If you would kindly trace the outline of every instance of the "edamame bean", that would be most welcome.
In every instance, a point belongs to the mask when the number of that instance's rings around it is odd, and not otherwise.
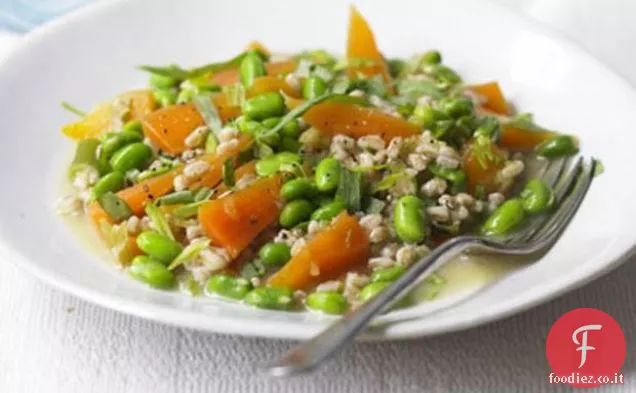
[[[179,82],[178,80],[167,76],[156,74],[151,74],[149,81],[149,85],[156,89],[168,89],[176,86]]]
[[[391,285],[391,282],[385,281],[378,281],[368,284],[362,288],[357,297],[360,301],[365,302],[369,300],[374,297],[381,292],[387,287]]]
[[[545,183],[537,179],[533,179],[528,181],[525,187],[520,194],[523,201],[523,207],[526,212],[532,214],[537,214],[548,210],[554,204],[554,193]]]
[[[260,249],[259,253],[259,257],[261,261],[264,265],[275,266],[280,266],[284,264],[290,260],[291,256],[291,248],[287,244],[283,243],[270,242],[266,244]]]
[[[240,72],[241,82],[245,88],[251,87],[255,79],[258,77],[266,75],[267,72],[263,61],[259,55],[253,52],[249,52],[251,53],[246,54],[242,61],[240,65]]]
[[[166,265],[170,263],[180,254],[184,247],[179,243],[161,234],[151,231],[145,231],[138,235],[136,242],[139,248],[153,259]]]
[[[424,204],[422,200],[412,195],[408,195],[400,198],[397,203],[394,210],[394,224],[398,237],[403,241],[407,243],[417,243],[424,239],[427,233],[426,227],[427,223]]]
[[[523,201],[517,198],[506,201],[493,212],[490,215],[481,228],[481,233],[486,236],[493,236],[506,234],[522,223],[525,217]]]
[[[259,120],[260,121],[270,117],[280,116],[284,113],[285,107],[283,96],[276,92],[270,92],[266,93],[263,93],[245,101],[242,106],[242,113],[255,120]]]
[[[410,120],[414,123],[420,126],[425,128],[429,128],[441,117],[440,113],[429,105],[417,105],[414,110]]]
[[[154,91],[154,97],[156,101],[160,107],[165,107],[173,105],[176,103],[178,95],[176,89],[159,89]]]
[[[332,191],[337,188],[340,180],[341,168],[340,162],[334,158],[326,158],[321,160],[317,167],[316,166],[315,178],[317,188],[321,191]]]
[[[332,291],[327,291],[323,292],[315,292],[307,296],[306,301],[306,306],[310,309],[323,312],[329,314],[342,314],[347,310],[348,306],[346,298],[340,293]]]
[[[149,256],[145,255],[138,255],[133,258],[131,262],[131,265],[138,264],[142,264],[152,262],[152,260]]]
[[[311,217],[312,220],[321,221],[328,221],[337,216],[338,214],[346,209],[346,204],[341,200],[336,200],[321,207],[314,211]]]
[[[381,269],[374,271],[371,278],[371,282],[390,282],[394,281],[398,278],[404,273],[406,269],[402,266],[397,265],[393,267]]]
[[[395,58],[397,59],[390,59],[388,62],[389,70],[392,77],[397,78],[407,66],[407,64],[404,60]]]
[[[210,277],[207,283],[207,291],[223,297],[239,300],[243,299],[252,288],[252,286],[250,282],[244,278],[240,277],[235,277],[223,274],[217,274]]]
[[[311,179],[307,178],[297,178],[287,182],[282,186],[281,191],[281,195],[286,201],[290,201],[295,199],[304,198],[311,198],[315,196],[318,192],[315,183]]]
[[[284,125],[282,130],[281,131],[282,135],[285,137],[297,138],[300,133],[300,127],[297,120],[293,120],[291,121],[290,121]]]
[[[579,150],[576,141],[572,136],[566,135],[559,135],[551,139],[542,143],[536,147],[536,153],[540,156],[550,158],[554,158],[576,154]]]
[[[435,50],[430,50],[422,55],[421,59],[422,63],[429,64],[440,64],[442,61],[441,53],[439,51]]]
[[[186,204],[194,202],[194,194],[189,190],[185,190],[183,191],[179,191],[164,195],[159,198],[157,198],[156,202],[161,205],[169,205],[182,204]]]
[[[123,147],[115,152],[109,160],[110,164],[114,170],[124,173],[132,169],[137,169],[141,170],[149,164],[152,158],[153,153],[151,148],[144,143],[136,142]]]
[[[428,64],[423,67],[424,72],[429,75],[435,78],[440,82],[448,87],[456,84],[461,82],[461,78],[455,71],[450,68],[440,64]]]
[[[473,110],[473,104],[471,100],[462,98],[453,98],[447,97],[440,100],[439,105],[441,112],[450,117],[457,118],[468,115],[472,114]]]
[[[143,136],[141,133],[133,131],[123,131],[114,134],[106,139],[101,143],[100,153],[100,157],[110,158],[114,152],[131,143],[137,142],[141,142],[143,140]]]
[[[266,157],[257,161],[255,167],[257,174],[262,177],[271,175],[279,171],[282,165],[300,163],[302,158],[297,154],[288,152],[282,152],[277,154]]]
[[[246,303],[255,307],[268,309],[281,310],[288,310],[292,308],[294,304],[293,292],[290,288],[274,287],[258,287],[249,292],[244,299]]]
[[[263,125],[259,122],[254,120],[250,120],[246,118],[245,118],[238,122],[237,124],[239,131],[250,134],[250,135],[254,135],[257,133],[262,131],[263,127]]]
[[[126,131],[130,131],[139,133],[143,133],[143,126],[140,120],[131,120],[127,122],[126,122],[121,130]]]
[[[150,259],[146,260],[137,259],[137,262],[132,264],[129,269],[129,273],[132,277],[153,287],[161,289],[169,289],[175,286],[176,280],[174,275],[166,266],[159,262]]]
[[[281,146],[284,151],[295,153],[299,152],[301,145],[296,138],[290,137],[283,137],[281,142]]]
[[[279,123],[281,118],[279,117],[273,117],[263,120],[261,124],[265,127],[269,129],[273,128],[274,127]]]
[[[314,209],[314,205],[306,199],[297,199],[286,204],[282,210],[279,219],[280,225],[285,228],[290,228],[309,219]]]
[[[107,192],[116,192],[120,190],[124,187],[125,182],[125,178],[123,174],[119,172],[112,172],[99,179],[99,180],[91,190],[91,194],[90,199],[92,201],[98,199],[99,197]]]
[[[304,98],[309,100],[319,96],[323,94],[327,91],[327,85],[324,80],[315,76],[313,76],[306,79],[303,85],[303,89],[302,93]]]

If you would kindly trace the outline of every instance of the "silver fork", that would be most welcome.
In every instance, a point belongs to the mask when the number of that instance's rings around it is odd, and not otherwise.
[[[571,159],[560,159],[545,166],[539,177],[554,188],[558,208],[551,213],[535,217],[520,230],[501,238],[489,238],[473,236],[461,236],[448,241],[433,250],[430,254],[413,265],[399,279],[357,310],[350,312],[312,339],[294,348],[278,360],[261,366],[262,370],[274,376],[291,376],[312,370],[341,349],[376,316],[389,308],[412,289],[421,280],[429,276],[436,270],[457,255],[467,250],[478,250],[507,255],[531,255],[549,250],[558,239],[572,219],[582,202],[589,188],[595,173],[597,163],[593,159],[584,163],[582,157]]]

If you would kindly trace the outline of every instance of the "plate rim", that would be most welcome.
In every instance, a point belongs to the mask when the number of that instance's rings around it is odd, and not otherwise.
[[[177,327],[186,327],[202,331],[245,336],[295,340],[309,338],[320,330],[322,326],[294,326],[278,321],[267,320],[269,328],[258,332],[244,328],[244,320],[215,315],[215,325],[205,324],[211,316],[191,310],[185,310],[131,299],[100,291],[73,281],[30,260],[0,234],[0,252],[5,260],[22,270],[28,272],[50,286],[97,305],[130,315]],[[488,307],[476,318],[446,318],[432,326],[419,328],[411,328],[407,331],[392,331],[390,326],[419,319],[391,322],[387,330],[367,331],[358,338],[364,341],[378,341],[412,339],[459,331],[493,322],[522,312],[551,300],[580,287],[614,270],[636,253],[636,241],[631,247],[599,267],[588,271],[563,275],[549,285],[542,286],[540,291],[529,292],[524,296],[497,303],[496,307]],[[0,75],[38,40],[54,33],[58,28],[74,21],[99,14],[106,10],[134,0],[101,0],[74,10],[58,18],[46,22],[19,39],[17,44],[0,63]],[[625,92],[629,92],[636,105],[636,91],[633,83],[624,77],[612,67],[595,56],[581,44],[558,32],[555,28],[513,10],[507,6],[493,3],[487,0],[478,0],[500,11],[518,18],[567,49],[581,55],[601,69],[607,77],[621,83]]]

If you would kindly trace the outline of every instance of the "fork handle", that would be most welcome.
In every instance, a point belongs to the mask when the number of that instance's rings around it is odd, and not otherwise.
[[[353,337],[368,324],[371,319],[394,304],[404,295],[414,288],[419,281],[429,276],[441,266],[463,251],[474,246],[483,245],[481,239],[471,236],[463,236],[451,240],[434,249],[431,253],[417,262],[392,284],[355,311],[347,313],[339,320],[313,338],[294,348],[278,360],[261,366],[263,370],[274,376],[290,376],[310,371],[345,345],[351,342]]]

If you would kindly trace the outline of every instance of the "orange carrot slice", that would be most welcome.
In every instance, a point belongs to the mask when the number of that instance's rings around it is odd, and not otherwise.
[[[417,126],[407,121],[384,113],[376,109],[364,107],[349,103],[327,102],[323,102],[313,107],[305,113],[304,120],[312,126],[324,133],[331,135],[342,134],[357,138],[367,135],[379,135],[387,142],[396,137],[406,137],[419,134],[420,130]]]
[[[468,89],[485,98],[487,101],[481,107],[500,115],[506,115],[510,114],[507,103],[497,82],[490,82],[482,84],[470,86]]]
[[[367,60],[375,64],[370,66],[349,67],[348,72],[350,77],[354,77],[359,73],[370,76],[377,74],[381,74],[387,83],[391,81],[391,78],[388,66],[377,47],[374,35],[368,23],[355,7],[350,7],[350,15],[347,48],[347,57],[350,61],[361,60]]]
[[[540,131],[524,129],[503,124],[502,126],[501,135],[499,142],[499,145],[504,148],[514,151],[530,151],[543,142],[552,138],[558,134],[550,131]]]
[[[499,185],[496,180],[497,174],[503,167],[505,163],[505,157],[502,151],[492,143],[489,147],[479,147],[478,149],[489,149],[492,154],[492,158],[487,158],[482,154],[482,159],[477,153],[474,145],[469,146],[464,153],[463,162],[463,169],[467,177],[468,183],[468,188],[470,193],[474,194],[478,187],[482,187],[487,193],[497,191]]]
[[[281,176],[274,176],[257,181],[249,187],[234,193],[226,197],[208,202],[199,208],[198,217],[206,235],[210,238],[215,245],[226,249],[232,258],[236,258],[254,239],[260,233],[278,219],[282,204],[279,193],[282,181]]]
[[[199,112],[193,104],[185,104],[183,105],[173,105],[153,112],[147,116],[142,121],[144,134],[158,147],[163,151],[172,154],[178,154],[182,152],[186,149],[185,142],[185,138],[198,127],[204,125],[204,121]],[[218,110],[221,119],[225,122],[240,115],[240,108],[229,106],[225,95],[217,95],[213,97],[214,103]]]
[[[282,91],[288,96],[295,98],[300,98],[299,91],[290,86],[286,81],[278,77],[272,76],[263,76],[255,79],[253,84],[250,88],[248,93],[248,97],[252,97],[261,94],[269,92],[278,92]]]
[[[369,255],[369,244],[368,237],[356,218],[346,213],[341,213],[328,227],[314,236],[305,246],[302,250],[268,280],[268,285],[299,289],[305,289],[311,286],[336,277],[367,262]]]

